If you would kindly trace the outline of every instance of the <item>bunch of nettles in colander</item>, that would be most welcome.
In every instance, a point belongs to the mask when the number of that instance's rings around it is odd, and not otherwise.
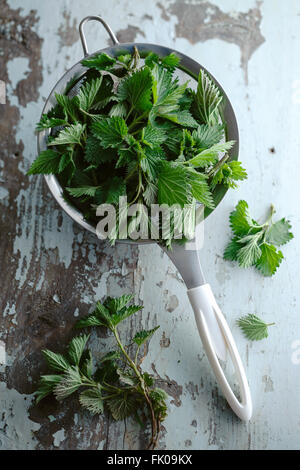
[[[248,175],[237,160],[229,161],[228,153],[235,141],[226,141],[226,124],[223,117],[224,100],[220,90],[205,71],[199,71],[197,90],[190,89],[189,82],[181,83],[175,71],[180,66],[178,57],[173,53],[163,58],[151,52],[141,61],[138,51],[134,49],[134,53],[111,57],[104,52],[82,60],[86,72],[76,95],[72,97],[67,94],[55,94],[57,103],[47,114],[43,114],[36,131],[51,129],[47,144],[47,150],[42,151],[30,168],[28,174],[55,174],[64,189],[64,197],[82,212],[86,220],[97,225],[96,207],[104,203],[111,203],[118,209],[119,198],[126,195],[128,208],[134,203],[147,208],[154,204],[176,205],[189,208],[191,217],[186,217],[192,234],[195,224],[194,214],[197,201],[209,209],[214,209],[216,189],[221,186],[236,188],[236,181],[245,179]],[[142,208],[138,218],[151,227],[151,218]],[[174,220],[166,243],[170,245],[176,228]],[[109,237],[113,243],[118,237],[118,229],[110,231]]]

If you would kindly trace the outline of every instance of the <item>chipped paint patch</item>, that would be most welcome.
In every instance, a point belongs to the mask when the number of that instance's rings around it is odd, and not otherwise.
[[[60,43],[61,47],[65,47],[63,46],[69,47],[71,46],[79,40],[77,24],[77,20],[74,17],[72,22],[71,17],[71,13],[66,10],[63,13],[64,22],[59,26],[57,33],[60,38]]]
[[[40,430],[40,425],[29,419],[28,414],[28,410],[33,399],[33,395],[26,395],[18,393],[15,389],[8,389],[5,383],[0,382],[0,405],[1,409],[0,424],[0,448],[7,450],[30,450],[34,449],[37,442],[33,432]]]
[[[146,37],[144,33],[140,28],[136,26],[128,25],[128,27],[124,29],[120,29],[116,34],[118,40],[122,43],[134,42],[136,40],[136,36],[139,34],[144,37]]]
[[[65,431],[64,429],[61,429],[59,430],[53,434],[53,443],[54,447],[60,447],[60,444],[65,440],[66,436]]]
[[[227,13],[217,6],[210,2],[206,1],[194,4],[187,0],[177,0],[166,9],[168,13],[177,17],[176,32],[176,36],[186,38],[192,44],[199,42],[204,42],[211,39],[220,39],[227,42],[235,44],[239,47],[241,55],[241,64],[244,74],[245,82],[248,83],[248,63],[253,54],[263,43],[265,39],[260,30],[262,15],[260,9],[262,2],[258,1],[255,7],[250,9],[246,12],[240,12],[236,11]],[[161,4],[158,4],[162,11],[162,18],[167,19],[166,15],[166,11]]]

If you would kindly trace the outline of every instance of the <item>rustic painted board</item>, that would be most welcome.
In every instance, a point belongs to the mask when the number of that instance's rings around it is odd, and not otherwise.
[[[95,299],[132,291],[144,307],[142,315],[130,321],[122,333],[126,338],[135,327],[162,325],[144,362],[144,368],[154,373],[170,395],[169,412],[159,445],[163,449],[297,449],[300,441],[300,363],[299,266],[299,198],[300,146],[299,133],[300,111],[300,4],[295,0],[281,1],[227,0],[202,1],[174,0],[157,2],[141,1],[101,0],[41,2],[37,0],[2,0],[0,12],[0,133],[1,139],[0,224],[0,300],[0,449],[137,449],[143,447],[143,437],[132,423],[115,423],[105,417],[91,417],[79,408],[75,399],[61,405],[51,399],[37,407],[32,403],[38,375],[46,370],[39,349],[46,347],[62,349],[72,335],[72,328],[77,316],[86,313]],[[83,57],[77,31],[79,20],[88,14],[101,14],[110,24],[121,42],[142,41],[167,45],[196,59],[212,72],[228,93],[237,114],[241,138],[241,158],[248,170],[249,178],[237,192],[232,191],[206,223],[204,245],[201,255],[208,278],[233,330],[247,370],[254,402],[254,414],[250,423],[244,424],[231,413],[218,389],[201,346],[182,280],[166,256],[156,247],[109,246],[74,225],[53,201],[42,179],[24,175],[37,154],[34,127],[49,91],[63,72]],[[269,203],[274,202],[279,214],[291,217],[296,238],[284,250],[286,259],[273,279],[264,279],[252,270],[242,270],[222,259],[222,252],[229,237],[228,214],[240,197],[247,199],[257,217],[265,214]],[[277,324],[271,329],[269,339],[256,343],[248,343],[235,325],[236,318],[246,313],[256,313]],[[106,33],[98,24],[91,24],[88,36],[90,47],[99,49],[108,44]],[[109,346],[110,338],[97,336],[91,336],[94,354],[100,354]]]

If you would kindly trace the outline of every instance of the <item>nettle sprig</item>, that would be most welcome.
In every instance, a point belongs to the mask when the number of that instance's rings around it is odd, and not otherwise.
[[[176,68],[180,67],[179,58],[173,53],[165,57],[150,53],[141,61],[136,47],[133,53],[112,57],[102,53],[83,60],[86,72],[80,83],[76,84],[78,92],[76,96],[68,96],[73,83],[68,84],[64,94],[55,94],[57,103],[48,113],[43,115],[37,126],[37,132],[50,130],[46,150],[42,151],[30,168],[28,174],[56,174],[64,190],[64,197],[82,211],[85,218],[95,225],[98,221],[95,208],[102,203],[113,204],[117,208],[120,196],[127,196],[128,207],[135,203],[148,207],[152,204],[178,205],[190,208],[191,216],[186,218],[185,224],[189,223],[192,227],[186,227],[186,233],[193,233],[195,225],[194,213],[197,201],[212,210],[215,206],[216,187],[233,188],[248,175],[239,162],[230,160],[228,153],[235,142],[226,140],[226,123],[223,116],[224,98],[219,88],[205,71],[200,70],[196,92],[189,86],[189,82],[181,83],[176,74]],[[113,244],[119,234],[115,229],[109,236]],[[166,245],[170,245],[176,229],[174,225]],[[145,215],[147,225],[151,226],[151,217]],[[128,221],[128,227],[132,222],[132,215]]]
[[[130,416],[134,417],[142,426],[147,417],[151,423],[151,436],[148,448],[154,449],[158,440],[161,424],[167,415],[167,409],[166,400],[168,396],[164,390],[155,386],[154,378],[146,372],[142,371],[139,359],[140,348],[148,341],[159,327],[158,326],[150,330],[143,330],[136,333],[129,346],[125,346],[121,340],[117,325],[140,310],[143,306],[127,304],[133,299],[133,295],[124,295],[118,298],[108,298],[102,303],[98,300],[95,310],[89,315],[80,319],[76,325],[77,328],[102,327],[108,328],[115,338],[117,349],[107,353],[95,364],[90,350],[86,346],[90,335],[84,334],[73,338],[68,347],[66,354],[55,353],[47,349],[42,351],[49,367],[54,373],[41,376],[39,387],[36,393],[36,399],[37,403],[45,397],[53,393],[57,400],[61,401],[74,393],[79,391],[79,403],[92,414],[102,414],[106,408],[115,420],[122,420]],[[137,346],[133,358],[129,352],[131,345]]]
[[[293,237],[290,222],[284,218],[274,222],[273,217],[275,210],[272,204],[269,216],[265,222],[261,224],[251,218],[247,202],[241,199],[230,215],[230,225],[234,235],[224,252],[224,259],[237,261],[241,267],[247,268],[251,266],[255,266],[263,276],[270,276],[274,275],[282,260],[284,258],[282,252],[277,248],[290,241]]]

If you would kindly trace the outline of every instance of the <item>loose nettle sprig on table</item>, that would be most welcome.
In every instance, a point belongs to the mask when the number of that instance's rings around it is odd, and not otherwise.
[[[273,216],[275,212],[275,207],[271,205],[270,214],[266,221],[260,224],[255,220],[251,218],[248,205],[246,201],[240,200],[230,215],[230,225],[234,235],[224,252],[224,259],[238,262],[240,267],[247,268],[253,266],[258,269],[263,276],[269,277],[275,274],[277,269],[284,258],[282,252],[277,248],[287,243],[293,238],[290,221],[282,218],[274,223]],[[274,325],[274,322],[267,324],[255,314],[250,314],[240,318],[237,322],[246,337],[251,340],[260,340],[268,336],[268,326]]]
[[[226,141],[226,123],[223,117],[224,100],[220,90],[206,72],[200,70],[197,91],[192,90],[187,83],[180,84],[176,71],[180,59],[173,53],[162,59],[153,53],[149,53],[142,64],[136,47],[134,53],[111,57],[104,53],[82,60],[86,70],[77,95],[70,98],[67,93],[72,84],[67,87],[66,94],[55,94],[57,103],[48,113],[43,115],[37,126],[37,131],[51,130],[47,143],[48,149],[41,152],[30,168],[29,174],[56,174],[64,190],[64,195],[67,200],[80,209],[86,219],[96,224],[96,207],[103,203],[113,204],[118,209],[119,196],[126,196],[128,207],[135,203],[148,207],[154,204],[178,205],[190,208],[191,214],[195,212],[196,200],[212,210],[215,206],[214,197],[216,188],[222,186],[235,188],[237,181],[245,179],[248,175],[237,160],[229,161],[228,151],[234,145],[234,141]],[[185,224],[189,223],[191,228],[186,227],[186,233],[194,233],[195,218],[186,216]],[[146,218],[145,223],[151,226],[151,218],[141,209],[141,216]],[[113,243],[117,237],[117,231],[113,229],[109,236]],[[167,244],[172,244],[172,229]],[[128,225],[135,223],[129,218]]]
[[[117,346],[117,350],[110,351],[97,361],[93,359],[91,351],[85,347],[90,336],[85,334],[72,338],[65,355],[59,354],[46,349],[42,351],[48,365],[54,373],[41,376],[39,388],[36,393],[36,399],[37,403],[45,397],[53,393],[59,402],[80,390],[79,401],[81,406],[93,414],[101,414],[106,409],[115,420],[122,420],[132,415],[143,428],[149,420],[151,424],[151,435],[148,448],[152,449],[156,446],[160,431],[161,425],[167,414],[166,400],[168,396],[164,390],[155,386],[155,380],[151,375],[141,369],[139,358],[140,349],[152,336],[159,327],[158,326],[150,330],[141,330],[134,335],[129,346],[124,345],[119,335],[118,325],[126,319],[140,310],[143,306],[127,304],[133,299],[133,295],[124,295],[118,298],[108,298],[102,303],[98,300],[95,310],[88,316],[80,319],[76,324],[76,328],[105,327],[113,334]],[[136,346],[135,355],[131,357],[129,351],[132,345]]]

